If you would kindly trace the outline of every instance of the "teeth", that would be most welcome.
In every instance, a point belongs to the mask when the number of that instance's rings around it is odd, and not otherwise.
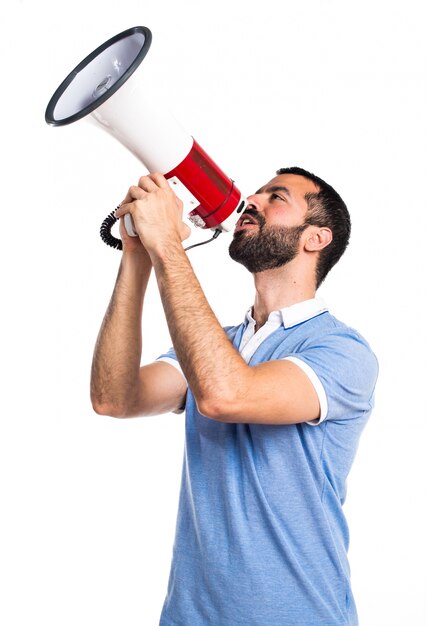
[[[248,224],[252,224],[252,221],[248,219],[246,219],[242,221],[242,225]]]

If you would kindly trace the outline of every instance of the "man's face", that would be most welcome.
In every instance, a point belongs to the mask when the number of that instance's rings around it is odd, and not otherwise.
[[[229,253],[232,259],[244,265],[251,273],[255,273],[280,267],[292,261],[299,252],[301,235],[306,228],[305,220],[307,211],[307,202],[304,196],[309,192],[317,193],[318,189],[312,181],[301,176],[292,174],[284,174],[275,177],[253,195],[248,197],[249,205],[238,221],[234,232],[234,236],[229,248]]]

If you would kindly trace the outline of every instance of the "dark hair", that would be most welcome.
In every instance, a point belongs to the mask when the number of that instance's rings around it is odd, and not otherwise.
[[[318,192],[308,192],[305,196],[308,207],[306,219],[306,224],[330,228],[332,232],[332,242],[320,251],[316,271],[316,282],[318,288],[331,269],[341,257],[347,247],[350,238],[351,222],[348,210],[344,202],[337,192],[327,183],[317,176],[299,167],[289,167],[277,170],[276,175],[291,174],[302,176],[310,180],[319,188]]]

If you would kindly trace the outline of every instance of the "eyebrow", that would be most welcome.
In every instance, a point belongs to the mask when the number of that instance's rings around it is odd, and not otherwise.
[[[290,198],[291,198],[291,194],[288,188],[284,186],[271,186],[266,188],[262,188],[255,192],[256,194],[265,193],[270,193],[281,192],[283,193]]]

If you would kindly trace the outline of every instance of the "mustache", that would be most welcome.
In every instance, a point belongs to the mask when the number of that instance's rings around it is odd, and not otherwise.
[[[250,208],[251,205],[248,205],[241,217],[245,215],[249,215],[250,216],[256,220],[260,227],[264,226],[266,222],[265,217],[259,213],[256,209]]]

